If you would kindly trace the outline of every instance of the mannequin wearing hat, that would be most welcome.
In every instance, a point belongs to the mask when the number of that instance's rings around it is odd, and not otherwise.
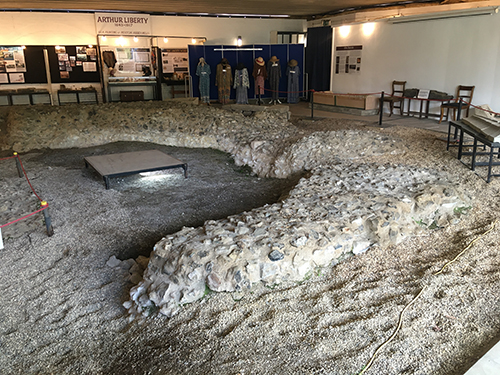
[[[200,95],[202,103],[206,103],[210,106],[210,78],[211,70],[210,66],[206,63],[204,58],[201,56],[197,67],[196,74],[199,78],[199,85]]]
[[[272,90],[272,99],[269,104],[275,104],[277,103],[282,104],[279,100],[279,84],[281,76],[281,68],[279,60],[276,56],[272,56],[267,65],[267,69],[268,77],[270,85],[270,89]]]
[[[264,82],[267,77],[267,72],[264,59],[261,57],[255,58],[252,76],[254,77],[255,83],[255,94],[258,95],[263,95],[264,93]]]
[[[286,74],[288,78],[288,90],[287,99],[288,103],[293,104],[299,102],[299,83],[300,69],[296,60],[292,59],[288,63]]]
[[[248,89],[250,86],[250,82],[247,68],[245,66],[243,63],[239,63],[235,68],[234,87],[236,90],[236,104],[248,104]]]
[[[221,62],[217,65],[216,82],[215,84],[218,88],[219,102],[222,104],[228,104],[230,99],[230,95],[231,87],[233,83],[233,78],[231,68],[229,62],[226,58],[222,58]]]

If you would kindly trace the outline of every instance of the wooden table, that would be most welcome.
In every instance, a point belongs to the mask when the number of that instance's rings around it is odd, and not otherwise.
[[[93,169],[103,177],[105,183],[106,189],[109,189],[109,179],[113,177],[120,177],[139,173],[156,171],[160,170],[176,168],[183,168],[185,178],[187,178],[187,172],[188,168],[187,163],[184,163],[158,150],[141,151],[103,155],[84,157],[86,167],[92,166]]]

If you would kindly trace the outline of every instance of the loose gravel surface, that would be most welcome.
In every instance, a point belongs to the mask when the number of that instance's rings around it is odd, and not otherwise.
[[[493,226],[500,210],[498,178],[488,184],[456,160],[436,133],[406,128],[378,129],[380,133],[401,138],[406,155],[371,156],[364,161],[443,169],[456,174],[474,197],[473,209],[456,225],[429,231],[424,235],[410,238],[395,246],[373,249],[328,268],[318,270],[307,281],[269,286],[257,285],[248,293],[208,293],[202,301],[187,305],[171,319],[158,315],[131,320],[122,304],[130,298],[132,259],[112,268],[107,263],[112,255],[122,260],[146,256],[161,237],[187,226],[198,226],[208,219],[218,219],[276,201],[298,181],[253,178],[247,169],[235,166],[228,155],[214,150],[182,149],[143,143],[123,142],[85,149],[31,151],[20,156],[36,192],[49,203],[55,234],[47,238],[40,215],[2,230],[5,248],[0,251],[0,373],[7,374],[359,374],[377,349],[396,331],[401,311],[418,295],[402,317],[402,326],[396,337],[378,353],[367,374],[463,374],[473,361],[498,340],[500,329],[500,251],[500,225]],[[95,172],[84,167],[82,156],[157,148],[189,164],[190,177],[185,180],[180,169],[145,178],[138,176],[114,179],[109,191]],[[37,200],[19,177],[13,161],[0,161],[0,216],[2,223],[37,208]],[[329,120],[300,125],[306,131],[331,130]],[[477,241],[439,275],[434,274],[478,237]]]

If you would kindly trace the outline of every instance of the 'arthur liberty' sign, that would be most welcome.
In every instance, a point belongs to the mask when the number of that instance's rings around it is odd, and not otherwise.
[[[151,28],[150,15],[138,14],[103,13],[95,13],[96,30],[98,35],[151,35]]]

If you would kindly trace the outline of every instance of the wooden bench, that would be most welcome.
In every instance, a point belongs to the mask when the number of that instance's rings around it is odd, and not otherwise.
[[[496,156],[500,159],[500,142],[493,142],[487,139],[485,135],[475,130],[466,124],[460,121],[450,121],[448,129],[447,146],[447,151],[451,147],[458,147],[458,158],[464,165],[465,163],[461,160],[463,155],[469,155],[472,157],[470,167],[473,172],[477,166],[487,166],[488,170],[486,182],[490,182],[492,177],[500,177],[500,174],[492,174],[492,166],[500,166],[500,161],[493,161],[493,157]],[[458,133],[459,138],[458,141],[458,145],[451,144],[453,140],[451,136],[452,127],[454,130],[455,139]],[[484,162],[478,162],[476,159],[478,155],[488,155],[488,161]],[[472,138],[472,143],[464,140],[464,134],[465,134]],[[478,152],[478,143],[480,143],[483,150]],[[473,151],[464,151],[464,148],[468,148],[471,147]],[[487,146],[490,151],[485,151]]]

